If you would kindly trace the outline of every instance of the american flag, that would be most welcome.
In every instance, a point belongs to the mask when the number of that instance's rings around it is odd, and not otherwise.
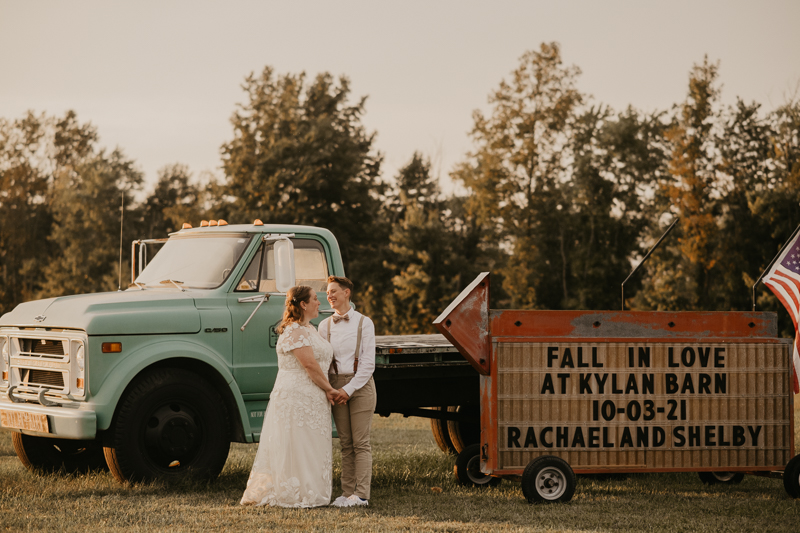
[[[800,231],[794,238],[785,248],[778,259],[768,273],[764,276],[763,281],[783,304],[792,318],[796,334],[793,347],[793,356],[792,381],[794,394],[800,393],[800,382],[797,377],[800,370],[800,355],[798,355],[798,324],[800,320]]]

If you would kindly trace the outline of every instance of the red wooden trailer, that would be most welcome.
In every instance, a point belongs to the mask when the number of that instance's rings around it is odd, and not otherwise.
[[[437,328],[480,373],[481,442],[464,450],[457,459],[456,472],[462,482],[478,485],[495,484],[499,478],[521,479],[523,492],[529,502],[569,502],[575,490],[575,474],[696,471],[704,482],[740,482],[745,473],[782,477],[788,495],[800,498],[800,457],[794,453],[793,395],[790,382],[790,341],[777,337],[777,314],[765,312],[670,312],[489,310],[490,275],[484,272],[434,321]]]

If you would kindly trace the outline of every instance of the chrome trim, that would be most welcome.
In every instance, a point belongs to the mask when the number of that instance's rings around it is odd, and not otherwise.
[[[47,400],[45,397],[45,393],[49,392],[50,389],[44,388],[39,391],[38,398],[39,403],[44,406],[56,406],[60,403]]]
[[[14,391],[17,387],[16,385],[10,387],[7,393],[8,398],[14,403],[25,403],[25,400],[17,398],[13,395]]]

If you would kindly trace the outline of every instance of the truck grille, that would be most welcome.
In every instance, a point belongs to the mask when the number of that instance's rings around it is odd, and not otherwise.
[[[65,353],[63,341],[57,340],[36,338],[38,339],[24,339],[19,339],[20,351],[19,355],[44,359],[62,360],[66,354]]]
[[[53,371],[36,369],[22,369],[23,376],[22,383],[31,386],[43,386],[63,388],[65,384],[62,373]]]
[[[8,379],[1,385],[4,390],[14,389],[14,398],[36,402],[42,390],[46,389],[45,394],[50,399],[61,398],[82,399],[85,395],[85,381],[82,373],[78,368],[77,354],[86,348],[88,341],[86,333],[78,330],[57,330],[42,328],[0,328],[0,344],[5,345],[5,351],[8,355],[9,365],[3,370]]]

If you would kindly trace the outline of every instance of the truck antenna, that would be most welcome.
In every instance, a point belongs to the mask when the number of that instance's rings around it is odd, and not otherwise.
[[[673,222],[662,235],[659,239],[648,252],[642,260],[631,272],[626,279],[622,282],[621,286],[622,300],[622,310],[625,311],[624,288],[625,283],[638,271],[638,269],[642,266],[652,253],[672,230],[677,223],[681,219],[677,216]]]
[[[123,246],[123,229],[124,207],[124,189],[121,193],[121,199],[120,222],[120,241],[119,264],[118,287],[118,291],[121,291],[122,262]]]
[[[763,270],[758,278],[755,282],[752,287],[752,308],[754,312],[756,309],[756,287],[762,279],[766,273],[770,270],[777,259],[785,248],[792,240],[795,236],[800,230],[800,225],[798,225],[794,231],[777,253],[773,258],[767,267]]]

